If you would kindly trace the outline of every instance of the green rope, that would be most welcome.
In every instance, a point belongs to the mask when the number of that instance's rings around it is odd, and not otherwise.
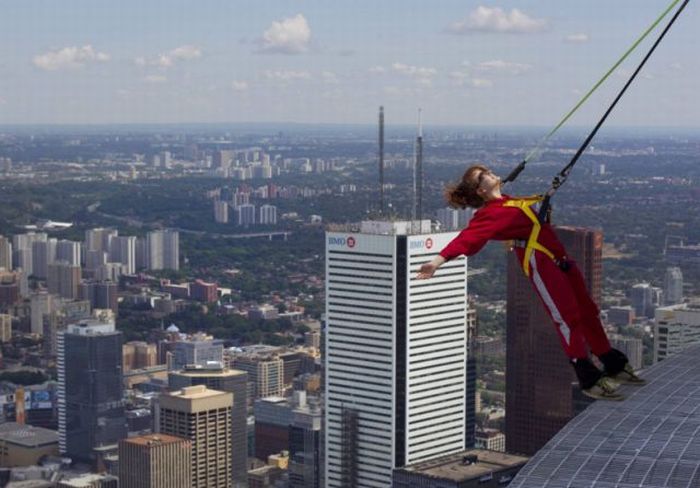
[[[619,66],[656,27],[666,16],[681,0],[673,0],[666,10],[661,14],[631,46],[624,54],[587,93],[581,99],[564,117],[528,154],[523,161],[528,162],[540,149],[567,121],[609,77]]]

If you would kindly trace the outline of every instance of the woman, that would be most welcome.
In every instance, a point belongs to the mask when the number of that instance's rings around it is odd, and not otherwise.
[[[459,184],[446,190],[446,198],[451,206],[461,208],[470,207],[478,209],[467,227],[430,262],[422,265],[418,275],[419,280],[430,278],[443,263],[460,255],[470,256],[478,252],[489,240],[514,241],[513,250],[555,325],[563,347],[573,366],[583,393],[593,398],[619,400],[623,398],[616,390],[619,383],[641,385],[645,382],[635,374],[625,355],[611,347],[600,321],[598,308],[589,295],[582,275],[575,263],[567,258],[566,252],[549,223],[539,223],[534,206],[540,198],[515,198],[501,194],[501,179],[484,166],[476,165],[466,171]],[[589,360],[586,346],[599,358],[605,369],[601,371]]]

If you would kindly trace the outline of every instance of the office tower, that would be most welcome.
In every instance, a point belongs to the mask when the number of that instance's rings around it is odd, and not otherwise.
[[[109,255],[110,262],[121,263],[124,267],[124,273],[130,275],[135,274],[136,268],[136,244],[137,238],[133,236],[118,236],[111,241],[111,245]]]
[[[255,213],[255,205],[251,204],[243,204],[235,207],[236,217],[236,225],[246,227],[256,224]]]
[[[85,231],[85,247],[86,251],[98,250],[97,251],[109,252],[111,241],[118,236],[118,230],[111,228],[96,228]]]
[[[190,440],[161,433],[128,438],[119,441],[119,472],[120,488],[190,488],[192,457],[192,448]]]
[[[181,370],[190,365],[195,365],[206,366],[213,363],[219,364],[223,364],[223,341],[215,339],[211,336],[201,333],[197,333],[192,335],[189,339],[176,342],[173,351],[172,361],[169,370]]]
[[[0,314],[0,342],[4,343],[10,341],[12,337],[12,316],[8,314]]]
[[[74,266],[81,266],[81,243],[68,240],[61,240],[57,242],[56,249],[56,261],[65,261]]]
[[[179,234],[176,230],[167,229],[150,232],[147,235],[147,246],[146,246],[148,265],[148,269],[153,270],[170,269],[175,270],[179,270]]]
[[[683,302],[683,275],[681,269],[677,267],[669,267],[666,271],[664,282],[664,298],[665,304],[670,305],[681,303]]]
[[[619,306],[615,307],[610,307],[607,311],[607,320],[609,324],[620,326],[627,326],[632,325],[635,318],[635,313],[634,309],[630,306]]]
[[[89,301],[93,309],[107,309],[112,310],[116,315],[118,312],[118,284],[112,281],[83,281],[79,287],[79,295],[80,299]]]
[[[5,269],[6,271],[10,271],[13,269],[12,262],[12,244],[10,240],[4,236],[0,235],[0,269]]]
[[[260,207],[259,222],[262,225],[277,225],[277,207],[272,205],[265,204]]]
[[[293,411],[297,404],[298,398],[285,398],[278,396],[255,399],[253,413],[255,420],[255,449],[254,456],[261,460],[266,460],[269,456],[289,449],[289,429],[293,419]],[[294,392],[297,396],[306,392]]]
[[[114,323],[93,319],[88,319],[67,326],[66,331],[58,332],[57,356],[59,419],[59,437],[61,453],[77,460],[89,462],[95,459],[95,448],[115,444],[120,440],[127,437],[127,425],[124,410],[124,388],[122,382],[122,333],[115,330]]]
[[[457,234],[447,233],[410,235],[411,222],[363,222],[362,232],[353,234],[332,232],[326,234],[326,303],[327,331],[325,341],[326,364],[325,373],[326,415],[325,450],[325,486],[329,488],[354,486],[386,487],[391,485],[391,473],[394,468],[464,450],[466,431],[466,382],[467,359],[466,302],[467,267],[464,257],[445,263],[431,280],[417,280],[415,276],[420,266],[434,257]]]
[[[248,376],[248,401],[251,402],[256,399],[265,397],[278,396],[282,395],[284,388],[283,374],[284,372],[284,364],[282,360],[279,356],[272,354],[242,353],[244,354],[236,354],[233,360],[233,367],[246,372]]]
[[[170,169],[172,166],[172,162],[171,153],[168,151],[163,151],[159,153],[160,161],[160,166],[166,169]]]
[[[228,223],[229,219],[229,212],[228,214],[229,205],[226,201],[214,200],[214,214],[215,222],[220,223]]]
[[[438,209],[437,214],[437,218],[438,222],[440,222],[442,230],[447,231],[457,230],[459,227],[459,215],[457,210],[449,207],[446,208]]]
[[[91,307],[89,302],[85,301],[74,301],[55,298],[51,312],[43,317],[43,352],[46,357],[55,358],[57,354],[57,349],[58,333],[68,325],[91,317]]]
[[[473,304],[469,303],[467,311],[467,372],[466,395],[466,413],[465,418],[466,422],[465,433],[465,446],[468,448],[475,446],[476,412],[477,374],[477,359],[475,351],[476,347],[476,338],[478,334],[477,327],[477,314]]]
[[[507,452],[531,455],[537,451],[573,417],[572,384],[576,379],[573,370],[561,348],[560,342],[553,325],[528,279],[524,275],[515,255],[511,254],[508,258],[507,304],[506,391],[506,438]],[[600,303],[602,284],[602,253],[603,237],[600,231],[582,228],[560,227],[555,230],[559,238],[567,249],[569,257],[576,261],[587,283],[589,292],[595,303]]]
[[[181,389],[189,386],[204,385],[209,389],[233,393],[233,398],[231,432],[231,459],[233,488],[242,488],[246,486],[247,478],[247,459],[248,455],[247,442],[247,374],[242,371],[209,365],[205,367],[188,368],[170,373],[168,381],[170,389]]]
[[[192,299],[206,303],[212,303],[218,301],[218,287],[216,283],[209,283],[197,278],[190,286],[190,295]]]
[[[231,441],[231,424],[233,397],[231,393],[212,390],[203,385],[197,385],[161,395],[158,404],[156,424],[160,433],[169,434],[190,440],[192,447],[191,488],[232,488]]]
[[[81,268],[78,266],[74,266],[65,261],[58,261],[49,265],[47,283],[49,293],[70,299],[77,299],[81,277]]]
[[[51,313],[53,309],[54,296],[44,291],[40,291],[30,295],[30,308],[31,312],[30,321],[30,331],[34,334],[43,335],[44,316]]]
[[[641,283],[633,286],[630,293],[630,297],[636,316],[641,317],[654,317],[654,291],[652,286],[647,283]]]
[[[32,243],[32,253],[33,273],[35,277],[42,279],[46,279],[48,275],[48,266],[56,261],[56,257],[57,239],[51,238],[44,241],[36,241]]]
[[[654,363],[658,362],[678,353],[690,345],[700,342],[700,307],[683,304],[675,305],[657,308],[655,312],[654,339]]]
[[[610,339],[611,346],[616,349],[624,353],[627,358],[629,363],[636,371],[643,367],[643,343],[642,339],[633,337],[612,336]]]
[[[288,469],[289,473],[289,488],[322,488],[321,469],[321,450],[323,414],[318,402],[298,405],[293,411],[292,423],[289,428],[289,447],[290,457]]]

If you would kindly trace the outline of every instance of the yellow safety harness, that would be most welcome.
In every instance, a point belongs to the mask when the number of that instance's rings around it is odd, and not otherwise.
[[[536,196],[514,199],[504,202],[503,207],[517,207],[532,221],[533,227],[526,244],[522,245],[523,241],[514,241],[513,245],[517,247],[524,247],[525,250],[522,262],[522,267],[526,276],[530,277],[530,266],[529,261],[532,254],[535,250],[542,252],[553,260],[557,261],[553,253],[537,241],[541,230],[541,224],[537,216],[531,206],[542,201],[544,196],[536,195]]]

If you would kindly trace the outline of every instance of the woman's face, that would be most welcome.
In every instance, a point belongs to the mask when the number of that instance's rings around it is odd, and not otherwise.
[[[501,178],[489,170],[487,169],[481,171],[474,175],[478,193],[488,193],[495,189],[500,188],[501,182]]]

